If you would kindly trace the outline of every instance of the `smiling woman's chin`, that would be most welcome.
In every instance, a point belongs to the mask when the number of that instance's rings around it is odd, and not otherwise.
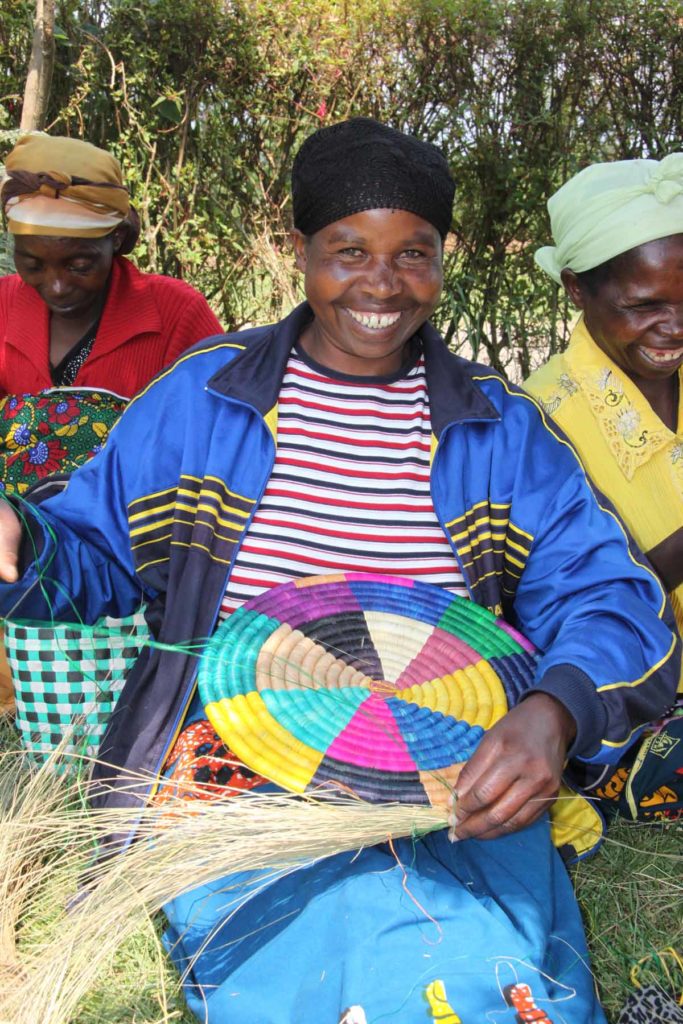
[[[400,369],[405,360],[407,341],[402,334],[397,337],[396,332],[389,329],[372,332],[370,328],[339,331],[335,335],[327,336],[314,330],[315,320],[308,332],[304,332],[300,340],[300,344],[310,357],[321,365],[331,370],[355,376],[381,376],[393,373]]]

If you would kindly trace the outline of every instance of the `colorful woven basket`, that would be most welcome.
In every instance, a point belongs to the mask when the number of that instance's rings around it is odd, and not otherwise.
[[[302,793],[329,784],[343,787],[367,801],[443,805],[463,763],[470,757],[486,729],[490,728],[532,683],[536,664],[532,646],[509,625],[471,601],[414,580],[354,573],[305,578],[271,589],[241,607],[221,625],[203,655],[199,672],[199,691],[208,716],[218,734],[248,767],[290,791]]]
[[[128,672],[139,655],[148,637],[149,632],[142,612],[125,619],[104,619],[91,629],[64,624],[38,625],[5,621],[5,647],[13,678],[16,700],[16,722],[24,747],[40,764],[67,738],[62,765],[79,756],[94,757]]]

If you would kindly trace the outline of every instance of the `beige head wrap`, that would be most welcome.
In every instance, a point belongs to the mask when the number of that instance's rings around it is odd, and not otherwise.
[[[5,161],[6,177],[2,185],[1,197],[10,232],[21,235],[66,236],[89,238],[104,237],[125,221],[127,227],[131,212],[128,191],[123,182],[119,161],[109,153],[81,140],[68,138],[55,138],[39,134],[22,136]],[[128,252],[137,237],[137,227],[133,225],[134,238],[125,248]]]
[[[538,265],[560,284],[562,269],[568,268],[578,273],[591,269],[628,250],[654,240],[683,232],[683,153],[676,152],[659,161],[650,159],[637,159],[595,164],[584,169],[563,185],[548,202],[554,246],[546,246],[536,251],[535,258]]]

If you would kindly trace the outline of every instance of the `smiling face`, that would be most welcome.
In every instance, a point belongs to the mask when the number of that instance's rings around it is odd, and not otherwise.
[[[584,311],[585,323],[596,344],[637,383],[667,381],[683,363],[683,234],[678,234],[643,244],[613,259],[603,275],[598,275],[593,287],[569,270],[562,271],[562,280],[574,303]]]
[[[310,357],[332,370],[352,375],[375,376],[390,374],[399,369],[405,360],[407,343],[433,312],[438,301],[443,283],[441,238],[435,227],[418,216],[403,210],[376,209],[359,213],[330,224],[309,237],[295,230],[294,239],[297,265],[305,276],[305,293],[315,317],[302,336],[301,344]]]
[[[117,229],[106,237],[94,239],[21,235],[14,235],[14,261],[17,272],[25,283],[35,289],[54,316],[76,320],[84,319],[98,314],[103,302],[114,255],[120,243],[120,231]]]

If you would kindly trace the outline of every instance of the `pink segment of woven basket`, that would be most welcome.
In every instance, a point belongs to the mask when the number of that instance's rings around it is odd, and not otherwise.
[[[473,648],[450,633],[435,627],[431,636],[426,640],[418,654],[406,667],[394,683],[398,691],[430,680],[479,662],[482,658]]]
[[[371,579],[373,583],[384,583],[396,587],[401,586],[409,589],[414,586],[414,580],[407,578],[376,573],[371,574],[348,572],[343,575],[346,582],[365,582]]]
[[[534,645],[511,625],[501,618],[496,618],[496,625],[511,636],[523,649],[532,654],[535,653]]]
[[[390,771],[416,771],[417,767],[398,728],[397,724],[389,708],[382,697],[373,694],[361,704],[347,725],[337,736],[327,750],[327,755],[340,761],[364,767],[379,768]]]

